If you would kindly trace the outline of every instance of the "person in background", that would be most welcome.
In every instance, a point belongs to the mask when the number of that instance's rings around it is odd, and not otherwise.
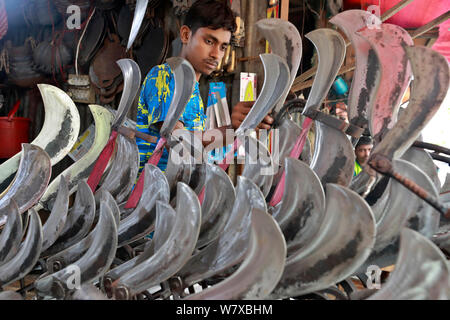
[[[177,123],[175,129],[184,129],[192,131],[205,131],[206,125],[206,117],[204,105],[201,97],[198,82],[202,75],[210,75],[217,67],[230,43],[231,37],[236,29],[235,16],[228,4],[229,0],[197,0],[186,14],[184,22],[180,29],[180,38],[182,45],[180,56],[188,61],[192,66],[195,72],[196,80],[194,91],[181,117]],[[153,67],[146,76],[143,82],[138,102],[137,121],[137,130],[160,138],[159,131],[166,116],[174,93],[174,77],[169,65],[166,63]],[[226,129],[237,129],[251,108],[254,102],[240,102],[232,108],[231,118],[232,126],[217,128],[224,133]],[[140,158],[140,172],[156,147],[156,143],[151,143],[136,137]],[[162,171],[166,169],[168,158],[168,152],[165,148],[158,166]],[[270,129],[270,125],[273,121],[273,117],[267,116],[257,128],[264,129]],[[204,146],[214,141],[203,141]]]
[[[373,147],[373,142],[371,137],[367,136],[361,136],[358,142],[355,147],[355,156],[356,156],[354,172],[354,176],[358,175],[362,170],[362,167],[366,164],[368,160]]]

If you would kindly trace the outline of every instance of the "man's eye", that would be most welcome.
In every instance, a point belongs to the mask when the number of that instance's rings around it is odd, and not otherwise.
[[[206,39],[205,42],[210,45],[213,44],[212,40],[208,39]]]

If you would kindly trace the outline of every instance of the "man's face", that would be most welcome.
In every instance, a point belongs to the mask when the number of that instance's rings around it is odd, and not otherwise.
[[[373,146],[372,144],[367,144],[369,145],[360,145],[355,148],[355,152],[356,158],[360,165],[365,165],[369,158],[371,150],[372,150]]]
[[[222,59],[230,42],[231,36],[231,32],[222,28],[215,30],[203,27],[196,30],[196,31],[193,35],[189,27],[183,26],[181,30],[181,39],[183,43],[182,57],[188,60],[195,70],[197,76],[197,80],[199,79],[201,74],[208,75],[212,73],[217,67],[217,66]],[[184,31],[189,33],[189,37],[184,37],[183,27]]]

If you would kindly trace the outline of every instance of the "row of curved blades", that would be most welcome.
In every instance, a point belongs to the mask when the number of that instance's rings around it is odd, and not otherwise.
[[[261,141],[248,136],[237,137],[248,152],[242,174],[235,185],[221,167],[208,163],[197,163],[189,156],[180,161],[175,147],[171,150],[166,172],[151,164],[146,164],[142,193],[135,208],[127,208],[126,204],[137,178],[139,155],[135,141],[118,134],[113,154],[96,188],[92,190],[86,181],[110,137],[113,123],[123,116],[96,105],[89,105],[96,127],[94,143],[85,155],[50,182],[51,166],[58,161],[56,154],[68,153],[78,134],[75,115],[67,116],[68,124],[64,128],[61,112],[55,107],[60,118],[52,130],[43,128],[46,142],[25,144],[15,161],[0,166],[0,176],[7,185],[0,197],[0,216],[3,222],[0,241],[0,299],[18,299],[23,298],[8,286],[32,273],[39,273],[29,290],[38,299],[299,299],[314,296],[353,299],[369,297],[373,299],[446,299],[450,297],[449,267],[445,253],[449,253],[450,225],[447,219],[396,181],[379,177],[371,193],[365,199],[353,188],[352,177],[354,157],[350,139],[342,132],[316,121],[314,153],[304,156],[305,162],[290,156],[302,129],[286,117],[278,128],[279,153],[272,155]],[[446,184],[441,189],[433,162],[420,150],[409,148],[438,106],[441,91],[433,87],[443,74],[448,77],[448,65],[443,66],[439,56],[428,48],[405,47],[404,32],[395,26],[388,25],[374,30],[352,31],[342,23],[340,27],[349,34],[366,40],[364,50],[354,44],[357,54],[374,64],[357,64],[358,83],[352,83],[352,94],[366,97],[349,102],[350,115],[365,118],[354,125],[368,125],[378,139],[375,147],[392,153],[394,170],[413,181],[444,203],[450,203]],[[253,111],[245,123],[256,123],[268,113],[280,111],[280,95],[285,98],[301,60],[301,38],[290,23],[276,19],[263,19],[256,25],[271,43],[273,53],[262,57],[266,74],[264,86]],[[318,108],[328,91],[343,60],[345,45],[339,33],[330,29],[318,29],[307,35],[318,51],[319,67],[307,105],[308,108]],[[405,72],[409,68],[419,84],[412,87],[410,106],[397,118],[398,98],[407,87],[392,88],[387,84],[380,92],[382,75],[386,72]],[[381,268],[394,264],[395,270],[379,290],[356,290],[352,283],[356,276],[366,285],[368,271],[373,264]],[[54,105],[69,110],[72,104],[61,90],[50,86],[40,85],[47,113]],[[385,45],[392,46],[404,64],[404,69],[391,67],[379,51]],[[354,10],[337,15],[331,22],[364,20],[364,11]],[[278,183],[283,183],[284,191],[278,204],[269,205],[270,195]],[[198,143],[195,136],[187,132],[181,143],[189,150]],[[376,108],[376,101],[385,108],[386,94],[392,109]],[[437,86],[447,91],[448,79]],[[430,89],[435,99],[422,95]],[[49,212],[47,219],[42,219],[41,210]],[[53,144],[61,152],[51,153]],[[399,126],[408,134],[401,137]],[[430,61],[425,69],[420,62]],[[311,148],[304,148],[303,153],[310,153]],[[369,179],[358,186],[368,186]],[[132,72],[123,79],[133,78]],[[53,134],[60,127],[61,133]]]

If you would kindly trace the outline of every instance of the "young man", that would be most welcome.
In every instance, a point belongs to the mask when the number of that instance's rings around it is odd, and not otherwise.
[[[373,147],[373,143],[371,138],[367,136],[361,136],[355,148],[355,154],[356,158],[354,172],[354,176],[358,175],[362,170],[362,168],[367,162],[369,158],[370,154],[371,151]]]
[[[182,116],[177,123],[175,129],[182,128],[193,131],[205,131],[206,116],[203,102],[200,94],[198,81],[202,75],[210,75],[217,67],[230,43],[231,37],[236,28],[235,17],[228,5],[228,0],[197,0],[188,11],[185,18],[184,24],[180,29],[180,37],[182,44],[180,56],[190,62],[195,72],[197,82],[196,82],[193,94],[190,99]],[[165,118],[173,96],[174,86],[173,73],[167,63],[153,67],[144,80],[139,98],[137,118],[137,129],[148,134],[159,137],[159,131]],[[237,129],[251,108],[254,102],[241,102],[233,107],[231,116],[233,129]],[[156,145],[137,138],[140,155],[140,171],[155,149]],[[164,150],[163,155],[157,167],[164,171],[167,165],[168,151]],[[257,128],[269,129],[273,119],[267,116]],[[204,145],[208,143],[204,140]]]

